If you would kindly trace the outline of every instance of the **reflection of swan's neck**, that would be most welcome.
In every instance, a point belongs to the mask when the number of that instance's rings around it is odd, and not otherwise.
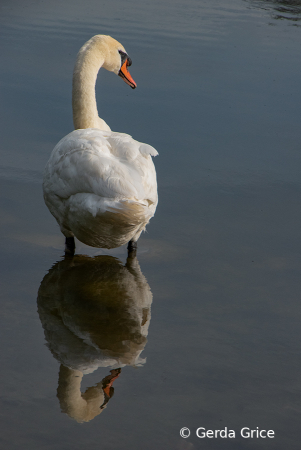
[[[72,418],[79,422],[86,422],[92,420],[97,415],[99,414],[104,410],[100,408],[104,401],[104,394],[102,388],[102,383],[96,386],[88,388],[86,392],[83,395],[80,390],[83,373],[77,370],[73,370],[61,365],[59,375],[59,383],[57,391],[57,395],[60,402],[61,410]]]
[[[80,51],[77,57],[73,75],[72,103],[74,127],[77,129],[96,128],[106,130],[111,130],[103,120],[99,118],[97,108],[95,93],[95,87],[97,76],[99,70],[105,62],[105,54],[90,40]]]

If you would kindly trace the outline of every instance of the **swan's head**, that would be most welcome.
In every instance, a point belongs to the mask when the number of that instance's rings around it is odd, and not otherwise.
[[[104,60],[102,67],[109,71],[113,72],[121,77],[128,85],[134,89],[138,86],[137,85],[129,73],[128,68],[132,63],[131,59],[122,45],[118,41],[114,39],[110,36],[104,35],[96,35],[86,43],[84,47],[89,48],[91,46],[86,44],[91,43],[93,47],[95,46],[103,58]]]

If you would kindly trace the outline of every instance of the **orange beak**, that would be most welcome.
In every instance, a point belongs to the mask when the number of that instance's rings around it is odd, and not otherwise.
[[[135,82],[127,69],[127,68],[130,64],[128,59],[126,59],[126,60],[121,67],[119,72],[118,75],[133,89],[135,89],[137,86],[136,82]]]

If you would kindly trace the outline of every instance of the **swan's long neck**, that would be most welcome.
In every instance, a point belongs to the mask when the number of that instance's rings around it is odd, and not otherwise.
[[[98,72],[104,63],[105,57],[90,44],[83,46],[77,57],[73,75],[72,101],[73,115],[73,120],[75,129],[97,128],[104,130],[111,130],[103,120],[99,118],[98,113],[95,92],[95,86]]]
[[[88,388],[83,395],[80,389],[83,373],[78,370],[73,370],[61,365],[59,373],[59,382],[57,392],[57,396],[59,400],[62,412],[67,414],[78,422],[88,422],[104,410],[100,408],[105,399],[102,387],[102,381],[95,386]]]

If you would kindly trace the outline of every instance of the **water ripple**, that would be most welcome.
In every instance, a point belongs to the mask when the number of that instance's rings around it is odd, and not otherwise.
[[[41,184],[43,177],[42,171],[29,170],[23,169],[4,166],[0,166],[0,179],[7,180],[9,180],[17,182],[23,182],[30,183]]]

